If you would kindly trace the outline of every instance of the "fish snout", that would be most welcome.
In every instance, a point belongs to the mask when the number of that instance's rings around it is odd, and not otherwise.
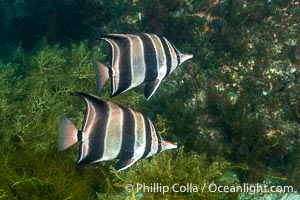
[[[174,144],[170,142],[166,141],[164,141],[163,144],[163,150],[174,149],[176,149],[177,148],[177,144]]]
[[[180,64],[181,64],[186,61],[192,58],[193,58],[193,54],[180,54]]]

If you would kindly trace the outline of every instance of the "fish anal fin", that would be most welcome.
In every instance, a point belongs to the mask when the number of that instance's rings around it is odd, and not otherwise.
[[[109,71],[108,67],[107,67],[103,64],[95,59],[92,60],[95,67],[97,80],[97,93],[100,94],[102,89],[104,85],[107,81],[109,78]]]
[[[145,86],[144,94],[147,99],[151,99],[150,98],[155,92],[160,84],[161,80],[157,79],[155,81],[147,82]]]
[[[62,151],[68,148],[73,145],[78,141],[78,137],[77,136],[78,130],[76,127],[66,116],[62,115],[60,119],[59,132],[58,150],[61,151]]]
[[[117,171],[118,172],[122,170],[125,170],[126,169],[135,163],[137,160],[133,159],[120,159],[116,165],[115,168]]]

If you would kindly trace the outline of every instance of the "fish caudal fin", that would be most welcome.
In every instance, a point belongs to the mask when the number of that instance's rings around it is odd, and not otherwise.
[[[93,63],[95,67],[96,71],[97,83],[97,93],[100,94],[103,87],[106,82],[109,78],[109,71],[108,67],[107,67],[95,59],[93,59]]]
[[[65,116],[64,115],[60,117],[59,133],[58,150],[61,151],[62,151],[68,148],[74,144],[78,141],[78,137],[77,136],[78,130],[74,124]]]
[[[150,98],[155,92],[160,84],[161,80],[157,79],[154,81],[153,81],[146,83],[144,92],[144,96],[148,99],[150,99]]]

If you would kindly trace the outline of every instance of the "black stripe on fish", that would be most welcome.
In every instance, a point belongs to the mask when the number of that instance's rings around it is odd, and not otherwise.
[[[164,49],[165,54],[166,58],[166,63],[167,71],[165,77],[169,75],[171,71],[172,65],[172,57],[171,57],[169,48],[165,40],[165,38],[161,37],[159,37]]]
[[[135,124],[134,116],[133,116],[131,112],[128,108],[122,107],[124,119],[123,117],[123,121],[122,138],[121,150],[117,158],[122,159],[128,159],[132,158],[134,154],[135,134],[134,130]]]
[[[181,60],[180,56],[181,52],[170,42],[169,42],[173,48],[176,54],[177,62],[177,66],[175,68],[179,66],[181,62]]]
[[[157,56],[155,51],[155,47],[151,39],[151,35],[145,34],[141,34],[140,37],[143,42],[144,50],[144,57],[146,68],[146,72],[144,82],[146,82],[154,80],[158,77],[158,69],[157,62],[158,64]]]
[[[157,136],[158,144],[157,143],[158,146],[156,154],[161,152],[162,150],[162,138],[158,132],[154,126],[156,135]]]
[[[151,131],[152,142],[151,145],[151,150],[149,154],[146,156],[148,157],[153,155],[157,153],[158,145],[158,141],[157,134],[155,130],[155,128],[151,121],[149,119],[149,123]]]
[[[113,68],[115,67],[119,67],[119,75],[118,80],[119,80],[117,89],[112,96],[115,96],[126,90],[126,89],[130,87],[132,80],[131,73],[132,67],[131,58],[130,60],[131,55],[129,54],[134,53],[130,51],[130,42],[128,38],[128,37],[115,36],[111,35],[113,36],[107,36],[104,38],[111,39],[115,42],[116,42],[119,47],[120,51],[118,57],[119,57],[118,66],[113,66]],[[112,79],[114,79],[113,75],[112,77],[111,75]]]
[[[83,139],[83,132],[80,130],[78,130],[77,136],[77,140],[80,141],[84,140]]]
[[[152,141],[152,137],[150,124],[149,120],[145,115],[144,118],[145,127],[146,139],[146,146],[143,154],[141,158],[143,158],[147,157],[147,156],[151,151]]]
[[[165,49],[163,47],[162,41],[160,39],[157,35],[153,34],[152,33],[151,37],[155,47],[155,54],[157,58],[158,62],[157,64],[158,74],[157,79],[161,80],[165,77],[167,70],[166,61],[167,63],[166,58]]]

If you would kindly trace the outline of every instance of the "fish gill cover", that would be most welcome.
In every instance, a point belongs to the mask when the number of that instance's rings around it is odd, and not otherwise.
[[[267,197],[271,199],[294,198],[292,194],[274,193],[212,193],[207,189],[202,191],[168,192],[126,191],[125,185],[143,183],[147,186],[158,182],[165,186],[194,184],[199,188],[212,183],[230,186],[256,183],[271,186],[292,185],[295,191],[300,189],[300,138],[300,101],[299,78],[300,55],[299,42],[299,1],[187,1],[107,1],[49,1],[42,4],[35,1],[12,1],[2,0],[1,5],[0,24],[3,28],[0,35],[0,199],[186,199],[251,199]],[[61,113],[67,114],[77,127],[81,125],[85,109],[80,99],[70,98],[69,94],[77,90],[94,94],[96,90],[96,77],[91,58],[106,62],[108,58],[103,52],[102,46],[95,42],[95,36],[111,33],[138,33],[149,32],[164,36],[174,43],[181,51],[193,53],[194,57],[181,68],[175,71],[160,87],[150,100],[146,101],[141,91],[137,88],[115,97],[113,101],[147,114],[160,131],[163,137],[178,142],[179,150],[165,152],[150,159],[142,160],[126,170],[118,173],[112,168],[114,161],[85,166],[75,166],[74,161],[78,157],[77,147],[61,153],[57,151],[58,122]],[[102,90],[102,98],[109,99],[109,85]]]

